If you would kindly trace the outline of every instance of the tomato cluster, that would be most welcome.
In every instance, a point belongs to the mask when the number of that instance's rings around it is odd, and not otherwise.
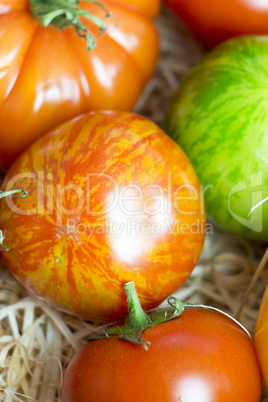
[[[55,307],[95,323],[107,323],[122,320],[88,342],[72,359],[66,370],[62,390],[62,402],[116,401],[193,402],[259,402],[262,385],[261,369],[267,383],[266,321],[267,293],[263,300],[255,330],[255,348],[250,335],[241,324],[226,314],[212,307],[183,305],[169,297],[170,307],[145,314],[144,310],[153,310],[185,282],[197,264],[206,234],[206,204],[209,218],[226,229],[259,240],[267,240],[268,195],[264,192],[251,196],[240,174],[249,175],[251,186],[268,185],[266,149],[268,144],[266,118],[258,119],[266,103],[262,85],[267,74],[267,41],[263,38],[243,38],[228,42],[207,55],[184,82],[172,101],[166,120],[166,133],[149,119],[130,112],[144,87],[153,74],[159,51],[159,38],[151,19],[157,16],[161,1],[128,0],[76,1],[66,0],[0,0],[0,19],[2,31],[0,50],[0,169],[7,169],[0,195],[13,195],[23,190],[22,197],[2,199],[0,207],[0,244],[4,243],[1,253],[9,268],[25,287]],[[256,30],[256,21],[266,21],[266,15],[244,1],[232,1],[233,17],[225,19],[230,0],[209,2],[209,8],[200,0],[166,0],[167,4],[188,24],[199,41],[209,48],[231,36]],[[251,16],[249,27],[244,27],[237,15]],[[253,117],[250,125],[246,119],[250,111]],[[248,200],[256,202],[248,212]],[[206,193],[205,201],[201,190],[204,184]],[[260,23],[259,32],[266,32]]]

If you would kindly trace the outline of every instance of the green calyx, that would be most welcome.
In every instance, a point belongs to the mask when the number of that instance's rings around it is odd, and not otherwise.
[[[79,1],[77,0],[30,0],[30,8],[34,17],[44,26],[52,25],[61,30],[62,29],[69,26],[73,26],[76,30],[79,36],[86,40],[88,50],[92,50],[96,44],[92,34],[81,20],[80,17],[85,17],[93,22],[103,33],[106,31],[106,27],[103,21],[89,12],[78,7]],[[99,2],[95,0],[86,0],[97,5],[105,11],[106,17],[110,17],[109,11]]]
[[[27,197],[28,193],[27,192],[23,190],[18,189],[16,190],[7,191],[5,192],[0,190],[0,199],[5,197],[9,196],[17,198],[23,198]],[[0,245],[3,243],[4,237],[1,229],[0,231]],[[0,250],[8,251],[8,248],[4,247],[3,246]]]
[[[180,315],[184,311],[184,306],[182,302],[172,296],[167,299],[169,306],[159,310],[150,314],[145,313],[142,308],[135,288],[134,282],[129,282],[124,285],[124,290],[126,291],[128,303],[129,313],[125,318],[125,325],[120,327],[112,327],[88,339],[90,341],[97,339],[107,339],[111,335],[116,335],[119,339],[126,340],[132,343],[137,343],[142,345],[147,351],[148,347],[148,342],[142,340],[142,332],[149,328],[169,321]]]
[[[245,332],[248,337],[252,340],[250,333],[239,321],[225,312],[218,309],[218,308],[201,304],[197,304],[183,303],[173,296],[170,296],[167,300],[169,307],[159,309],[149,314],[145,313],[142,308],[135,288],[134,282],[129,282],[124,285],[127,297],[129,313],[125,318],[125,324],[122,326],[113,326],[98,334],[94,335],[88,339],[88,342],[100,339],[107,339],[111,335],[116,335],[119,339],[142,345],[147,351],[149,342],[144,341],[142,338],[142,332],[152,327],[169,321],[181,315],[184,310],[189,309],[195,309],[212,310],[224,315],[234,322]]]

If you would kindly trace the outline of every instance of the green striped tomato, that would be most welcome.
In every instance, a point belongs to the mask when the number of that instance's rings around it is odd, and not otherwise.
[[[174,96],[168,109],[164,126],[165,131],[183,148],[193,164],[203,188],[207,213],[210,220],[227,230],[246,237],[263,241],[268,241],[268,37],[244,36],[227,41],[206,55],[184,81]]]

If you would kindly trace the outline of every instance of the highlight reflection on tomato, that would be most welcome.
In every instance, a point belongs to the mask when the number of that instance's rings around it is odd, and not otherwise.
[[[134,280],[140,295],[142,305],[147,309],[155,307],[182,284],[187,279],[197,262],[202,248],[206,229],[203,201],[199,183],[191,163],[179,146],[156,125],[144,117],[125,112],[93,112],[74,119],[41,138],[24,152],[11,167],[4,181],[3,189],[21,188],[29,193],[27,199],[5,200],[0,204],[0,224],[6,238],[5,243],[10,250],[4,257],[9,267],[24,284],[54,303],[90,320],[113,321],[123,317],[128,312],[124,302],[122,284]]]
[[[148,1],[129,0],[125,1],[101,0],[103,4],[113,17],[107,18],[105,10],[90,1],[81,1],[78,6],[99,18],[103,21],[107,29],[105,34],[87,18],[81,17],[82,21],[95,37],[96,47],[89,51],[85,40],[78,35],[74,27],[68,26],[61,30],[51,25],[41,26],[38,19],[33,16],[30,7],[45,7],[41,0],[0,0],[0,22],[1,28],[0,61],[0,169],[7,169],[17,156],[38,137],[67,120],[90,110],[108,109],[131,110],[135,104],[144,86],[154,71],[159,51],[159,38],[151,19],[159,10],[159,0]],[[76,1],[61,0],[58,8],[71,7]]]
[[[208,49],[209,49],[226,40],[237,35],[250,34],[268,35],[268,2],[261,0],[163,0],[168,6],[180,19],[186,23],[198,41],[204,45]]]

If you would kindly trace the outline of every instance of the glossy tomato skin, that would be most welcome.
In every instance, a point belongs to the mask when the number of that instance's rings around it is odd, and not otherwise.
[[[266,387],[268,387],[268,288],[266,288],[265,292],[262,299],[256,323],[254,337],[254,342],[257,355]]]
[[[164,0],[164,2],[190,29],[195,37],[206,49],[210,49],[222,42],[230,38],[238,35],[253,34],[268,35],[268,4],[259,0],[202,0]]]
[[[268,121],[267,114],[263,112],[267,107],[266,91],[268,56],[268,44],[267,37],[246,37],[232,38],[207,54],[183,82],[174,95],[166,115],[165,130],[184,150],[193,164],[203,188],[207,213],[211,221],[226,230],[242,236],[261,241],[268,241],[268,203],[264,201],[268,196],[268,160],[267,156],[268,142]]]
[[[127,6],[133,9],[137,9],[142,12],[147,16],[151,18],[153,18],[157,17],[157,16],[160,11],[161,4],[161,0],[148,1],[142,0],[113,0],[113,4],[114,3],[121,5]]]
[[[154,71],[159,52],[159,41],[157,32],[150,18],[158,12],[160,0],[154,0],[150,11],[149,2],[104,0],[102,2],[109,10],[113,17],[106,19],[104,10],[92,3],[86,1],[80,2],[80,7],[104,20],[107,26],[107,32],[100,37],[100,31],[91,23],[83,18],[83,21],[96,37],[97,47],[88,52],[85,40],[78,37],[74,28],[66,28],[61,31],[52,26],[41,27],[30,12],[28,2],[0,0],[1,41],[0,46],[0,70],[4,72],[0,78],[0,169],[7,169],[20,153],[38,137],[65,121],[89,110],[109,109],[132,110],[144,86]]]
[[[137,401],[172,402],[182,401],[193,402],[232,402],[236,401],[259,402],[261,394],[261,378],[260,371],[252,341],[242,328],[230,318],[217,311],[196,308],[185,310],[180,317],[166,323],[158,325],[143,332],[142,339],[150,342],[147,352],[143,346],[120,340],[114,335],[108,339],[91,341],[77,352],[69,364],[65,373],[62,390],[62,402],[89,402],[93,401],[112,402],[133,402]]]
[[[110,322],[124,317],[127,311],[124,301],[123,284],[134,280],[143,306],[147,309],[154,307],[172,293],[187,279],[197,262],[201,251],[205,235],[205,214],[200,186],[193,168],[183,151],[159,127],[144,117],[125,112],[93,112],[81,116],[63,125],[41,138],[24,152],[10,168],[1,189],[16,187],[28,191],[28,197],[23,200],[15,199],[1,202],[0,222],[5,238],[5,246],[11,250],[3,254],[9,267],[20,280],[33,290],[47,299],[87,319]]]

